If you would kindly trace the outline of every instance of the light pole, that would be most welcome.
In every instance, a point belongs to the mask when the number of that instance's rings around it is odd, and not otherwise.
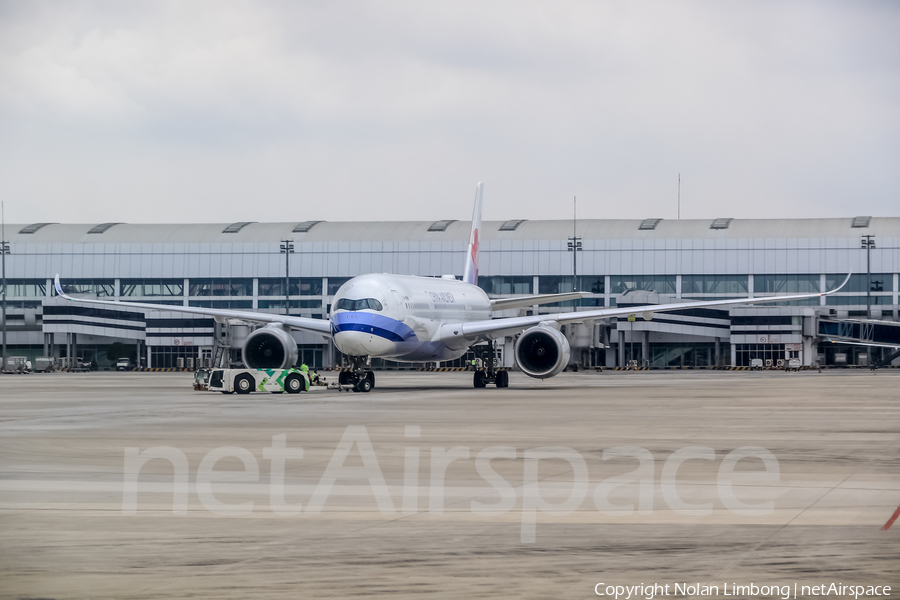
[[[5,273],[5,257],[10,251],[8,242],[5,239],[5,207],[0,204],[0,262],[2,262],[2,360],[2,365],[0,365],[0,372],[5,368],[5,364],[7,353],[7,289]]]
[[[2,359],[4,362],[7,354],[7,289],[5,273],[5,256],[10,253],[9,244],[4,240],[0,240],[0,260],[2,260],[2,348]],[[4,364],[0,369],[5,368],[5,362]]]
[[[867,308],[866,316],[869,321],[872,317],[871,310],[871,269],[870,265],[871,249],[875,248],[876,244],[874,239],[875,235],[863,235],[861,238],[861,247],[867,249],[867,284],[866,288]],[[873,350],[871,346],[866,346],[867,362],[867,366],[872,367]]]
[[[569,251],[573,252],[573,291],[577,291],[577,251],[582,251],[582,238],[577,236],[576,226],[577,222],[576,217],[576,198],[573,196],[573,236],[568,238],[568,242],[567,246]]]
[[[871,272],[870,263],[871,249],[876,248],[876,244],[874,239],[875,235],[863,235],[861,238],[861,247],[867,250],[867,311],[867,319],[872,319],[871,308]]]
[[[289,239],[285,240],[281,240],[280,251],[281,253],[285,254],[286,263],[285,286],[285,293],[286,303],[285,314],[289,316],[290,288],[289,263],[289,257],[291,253],[294,253],[294,249],[293,240]]]

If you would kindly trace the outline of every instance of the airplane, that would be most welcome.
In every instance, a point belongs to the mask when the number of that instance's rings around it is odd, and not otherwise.
[[[825,296],[838,292],[849,281],[850,273],[840,286],[828,292],[614,308],[513,317],[492,318],[493,313],[501,310],[553,303],[582,298],[584,293],[541,294],[508,298],[490,298],[477,284],[483,189],[483,183],[477,183],[470,234],[462,281],[449,274],[440,278],[386,274],[368,274],[354,277],[340,287],[334,297],[329,319],[319,319],[234,310],[75,298],[64,293],[57,273],[55,280],[56,293],[66,300],[91,304],[121,306],[207,315],[219,320],[237,319],[266,325],[248,335],[241,351],[246,368],[286,368],[294,365],[298,356],[297,346],[289,331],[300,330],[332,338],[335,346],[347,359],[350,367],[340,373],[339,382],[361,392],[369,392],[375,385],[374,373],[368,367],[371,358],[382,358],[400,362],[437,362],[455,360],[476,344],[488,341],[491,359],[486,361],[486,369],[474,371],[474,388],[483,388],[493,382],[498,389],[508,387],[508,372],[495,369],[493,357],[493,340],[517,335],[514,347],[515,361],[520,370],[532,378],[544,379],[556,376],[568,365],[570,350],[567,339],[560,330],[563,325],[588,322],[624,315],[641,315],[649,321],[655,313],[692,308],[778,302]]]

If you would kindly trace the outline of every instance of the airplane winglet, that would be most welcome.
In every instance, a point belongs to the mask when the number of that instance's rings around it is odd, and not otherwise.
[[[65,299],[72,300],[72,298],[65,294],[62,289],[60,281],[60,277],[58,273],[55,276],[54,282],[57,295]]]
[[[825,292],[821,293],[820,296],[825,296],[833,294],[837,292],[845,286],[848,282],[853,272],[848,272],[848,273],[843,282],[836,288],[832,290]]]

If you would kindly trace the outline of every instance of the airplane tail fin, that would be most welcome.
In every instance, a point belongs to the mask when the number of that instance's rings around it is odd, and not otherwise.
[[[481,224],[483,185],[480,181],[477,185],[473,212],[471,229],[464,270],[463,281],[477,286],[478,275],[479,239]]]

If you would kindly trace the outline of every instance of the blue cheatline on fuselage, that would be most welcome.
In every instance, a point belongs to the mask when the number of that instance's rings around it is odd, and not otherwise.
[[[414,331],[407,325],[397,320],[376,313],[361,311],[349,311],[334,313],[331,318],[333,334],[346,331],[354,331],[372,334],[394,342],[418,341]]]

